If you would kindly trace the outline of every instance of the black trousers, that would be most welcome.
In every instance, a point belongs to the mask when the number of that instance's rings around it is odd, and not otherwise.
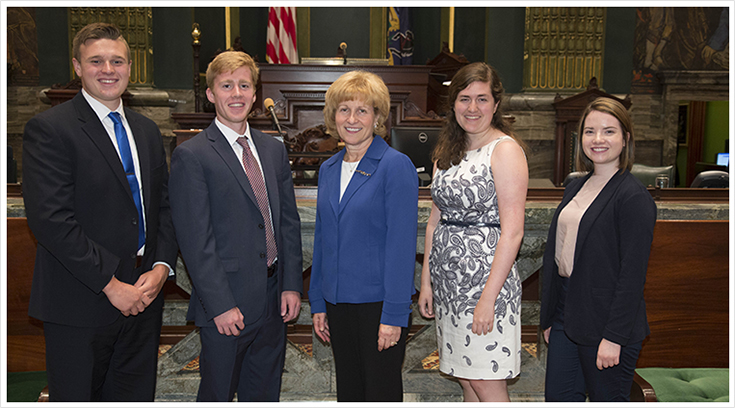
[[[327,302],[327,314],[335,363],[337,390],[337,401],[342,402],[361,402],[365,401],[388,402],[402,402],[403,396],[401,369],[404,357],[408,328],[402,328],[398,344],[382,351],[378,351],[378,333],[382,311],[382,302],[358,304],[341,303],[334,305]]]
[[[245,326],[238,336],[228,336],[220,334],[216,327],[200,327],[201,344],[200,363],[201,381],[196,401],[232,401],[236,391],[239,402],[278,402],[280,397],[281,377],[285,362],[286,326],[282,319],[278,305],[277,275],[268,278],[266,307],[260,319],[253,323]]]
[[[552,324],[548,348],[546,373],[545,398],[547,402],[585,402],[588,392],[590,401],[595,402],[616,402],[629,401],[631,388],[638,356],[642,346],[642,342],[635,343],[622,346],[618,365],[600,370],[596,366],[597,353],[599,345],[581,345],[568,338],[564,330],[563,313],[566,289],[568,282],[568,278],[564,278],[560,282],[561,301],[555,313],[555,319]]]
[[[140,314],[126,317],[121,314],[115,322],[103,327],[77,327],[45,322],[44,331],[46,346],[46,363],[50,402],[65,401],[69,402],[86,401],[126,402],[130,401],[145,402],[154,400],[157,371],[157,360],[162,320],[162,296]]]

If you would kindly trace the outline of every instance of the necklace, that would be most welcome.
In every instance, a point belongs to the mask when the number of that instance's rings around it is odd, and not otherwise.
[[[343,161],[343,166],[344,164],[350,173],[354,173],[359,163],[359,161],[353,162],[349,162]]]

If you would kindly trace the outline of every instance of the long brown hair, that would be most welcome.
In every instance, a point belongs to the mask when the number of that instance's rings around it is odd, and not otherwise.
[[[448,89],[447,112],[444,123],[432,155],[432,160],[437,161],[437,168],[445,170],[459,163],[464,156],[469,142],[467,134],[457,121],[454,105],[459,93],[472,83],[478,81],[490,84],[491,93],[494,100],[498,105],[491,121],[491,126],[512,137],[517,140],[513,132],[511,124],[503,115],[501,101],[504,93],[504,89],[498,73],[494,68],[483,62],[476,62],[463,67],[455,74]]]

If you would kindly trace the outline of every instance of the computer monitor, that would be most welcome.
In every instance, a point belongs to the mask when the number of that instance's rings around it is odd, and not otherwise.
[[[729,153],[718,153],[717,156],[717,160],[716,164],[722,166],[728,166],[729,168]]]
[[[395,149],[407,155],[413,162],[419,176],[420,186],[425,186],[430,183],[433,172],[433,163],[431,159],[431,155],[441,130],[441,127],[393,127],[391,130],[391,146]]]

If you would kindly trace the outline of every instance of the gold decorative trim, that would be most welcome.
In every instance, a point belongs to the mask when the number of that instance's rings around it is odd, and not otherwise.
[[[523,80],[524,90],[539,91],[575,91],[584,90],[591,77],[596,77],[602,88],[604,52],[604,32],[606,13],[605,7],[527,7],[525,22],[524,57],[524,69]]]
[[[370,42],[369,46],[371,59],[385,59],[387,56],[387,7],[370,7]]]
[[[310,7],[296,7],[297,31],[297,46],[300,57],[310,57],[310,33],[311,29],[310,24]]]
[[[453,7],[449,7],[449,38],[448,47],[450,51],[450,52],[454,52],[454,42],[455,20],[455,8]]]

